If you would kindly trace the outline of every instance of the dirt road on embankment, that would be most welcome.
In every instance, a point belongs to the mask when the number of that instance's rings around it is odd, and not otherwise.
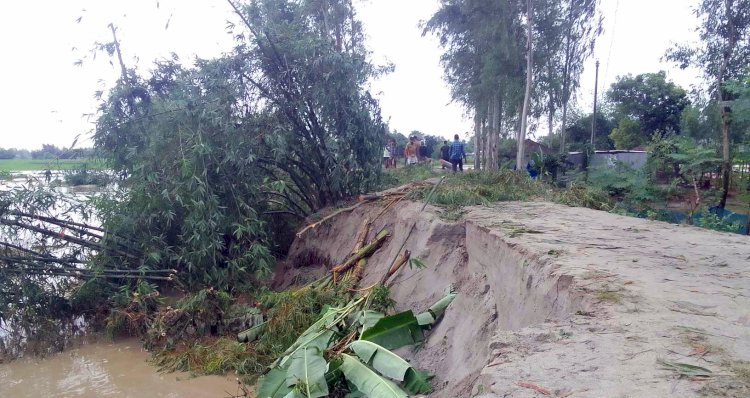
[[[614,215],[604,212],[545,203],[502,203],[489,207],[468,207],[458,221],[446,221],[433,206],[420,213],[421,203],[402,202],[383,212],[372,225],[371,235],[386,227],[393,233],[390,241],[370,259],[362,286],[373,284],[386,270],[413,222],[417,224],[405,247],[428,266],[424,269],[403,269],[390,289],[399,309],[422,310],[441,297],[446,286],[453,284],[459,295],[420,349],[401,353],[418,366],[436,374],[434,397],[649,397],[750,396],[750,237]],[[365,218],[381,214],[383,203],[370,203],[339,216],[306,233],[294,243],[282,284],[309,279],[326,271],[325,267],[346,257]],[[321,266],[296,268],[293,264],[309,263],[314,258]]]

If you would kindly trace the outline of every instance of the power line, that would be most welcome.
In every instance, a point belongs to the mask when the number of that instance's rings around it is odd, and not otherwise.
[[[617,20],[618,13],[620,0],[616,0],[615,12],[614,13],[612,29],[612,35],[610,45],[608,51],[607,61],[604,76],[603,83],[605,86],[608,81],[608,73],[610,62],[611,57],[612,49],[614,45],[616,32]]]

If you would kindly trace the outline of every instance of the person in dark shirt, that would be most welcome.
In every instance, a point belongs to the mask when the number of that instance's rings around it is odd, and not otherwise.
[[[452,165],[452,169],[454,173],[459,170],[463,173],[463,161],[465,158],[464,144],[459,140],[459,134],[454,134],[454,140],[450,148],[450,161]]]
[[[448,141],[446,140],[441,148],[441,160],[446,162],[449,163],[450,161],[450,146],[448,145]],[[444,169],[447,167],[445,163],[441,162],[441,168]]]

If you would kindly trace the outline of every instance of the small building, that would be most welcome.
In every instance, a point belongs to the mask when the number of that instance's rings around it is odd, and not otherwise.
[[[610,168],[614,168],[618,163],[627,165],[634,169],[640,169],[645,166],[647,158],[647,152],[643,151],[625,150],[609,150],[607,151],[596,151],[592,163],[593,166],[603,166],[605,165]]]
[[[604,151],[595,151],[591,164],[595,167],[599,167],[606,166],[612,168],[618,163],[625,164],[634,169],[640,169],[645,166],[647,159],[647,152],[643,150],[606,150]],[[573,164],[575,168],[580,168],[583,164],[585,154],[582,152],[570,152],[568,155],[568,161]]]

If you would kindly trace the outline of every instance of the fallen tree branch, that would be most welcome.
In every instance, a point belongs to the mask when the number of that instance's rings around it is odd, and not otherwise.
[[[323,223],[335,217],[340,214],[347,212],[351,212],[366,202],[361,202],[352,206],[340,209],[325,217],[318,221],[307,226],[298,232],[296,235],[299,238],[306,232],[311,229],[315,229],[316,228]]]
[[[356,253],[350,257],[343,263],[334,267],[331,271],[333,274],[345,272],[353,266],[361,259],[368,257],[377,250],[388,237],[389,235],[388,230],[382,230],[369,244],[362,248]]]

